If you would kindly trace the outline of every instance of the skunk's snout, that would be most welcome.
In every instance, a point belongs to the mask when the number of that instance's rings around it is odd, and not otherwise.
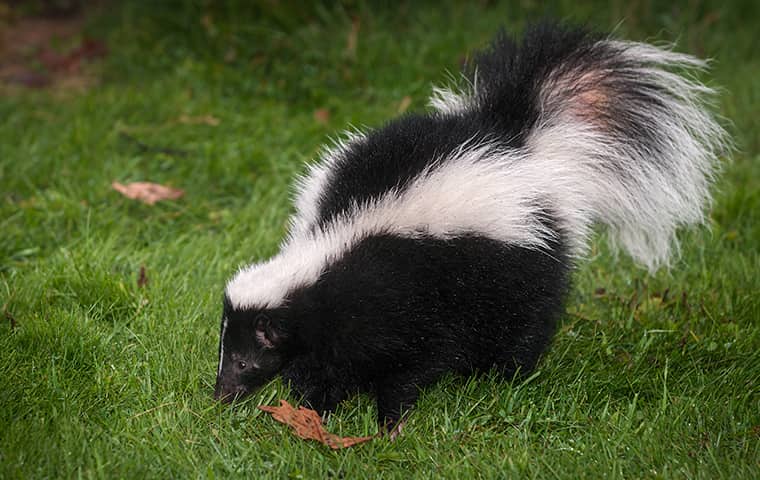
[[[224,376],[220,375],[216,382],[214,394],[214,399],[226,403],[230,403],[234,400],[245,396],[251,392],[244,384],[228,380],[225,381]]]
[[[214,399],[226,403],[230,403],[234,400],[245,396],[251,392],[243,385],[226,385],[221,382],[217,382],[214,393]]]

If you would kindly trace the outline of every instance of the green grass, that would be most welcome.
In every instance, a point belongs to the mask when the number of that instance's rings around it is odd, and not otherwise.
[[[389,9],[363,2],[303,8],[284,2],[258,7],[231,1],[165,3],[113,2],[89,21],[89,33],[107,40],[111,55],[98,66],[101,84],[83,93],[31,92],[0,96],[0,345],[0,478],[85,477],[120,478],[248,477],[337,478],[477,477],[650,478],[757,478],[760,473],[760,115],[760,16],[756,2],[693,2],[678,8],[665,1],[555,2],[406,3]],[[725,91],[717,104],[739,148],[718,182],[708,228],[682,232],[682,254],[670,270],[650,276],[621,255],[617,260],[600,238],[580,268],[553,346],[529,381],[514,384],[496,377],[446,380],[425,392],[399,441],[380,440],[338,453],[299,439],[254,408],[292,395],[277,381],[234,409],[212,402],[221,293],[225,280],[243,263],[273,254],[284,232],[291,181],[327,140],[348,125],[378,125],[395,115],[404,96],[412,98],[411,109],[423,110],[431,83],[444,83],[463,57],[484,44],[501,23],[519,31],[526,21],[546,15],[575,20],[637,40],[677,41],[678,49],[714,58],[714,68],[705,78]],[[121,197],[109,188],[111,181],[149,180],[185,188],[185,198],[148,207]],[[369,397],[347,400],[327,422],[330,430],[347,435],[375,433],[374,406]],[[124,132],[146,144],[186,151],[185,156],[140,150]],[[180,116],[214,115],[220,125],[188,125],[177,121]],[[355,52],[346,49],[354,17],[359,25]],[[328,125],[314,121],[314,110],[329,108]],[[140,289],[135,280],[144,265],[150,282]]]

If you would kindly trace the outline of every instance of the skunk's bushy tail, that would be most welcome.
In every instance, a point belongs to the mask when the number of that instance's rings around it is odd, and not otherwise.
[[[706,63],[694,57],[646,44],[614,40],[545,23],[528,29],[520,46],[502,33],[488,50],[475,56],[469,80],[471,88],[463,93],[437,88],[430,102],[442,114],[461,114],[468,111],[483,114],[508,135],[520,132],[514,142],[523,153],[518,170],[534,170],[529,176],[533,193],[545,199],[575,248],[583,250],[591,225],[596,221],[607,225],[614,240],[625,248],[632,257],[652,270],[667,262],[675,243],[675,230],[681,225],[701,222],[710,198],[709,188],[717,168],[717,157],[727,149],[727,136],[705,106],[713,91],[694,78],[695,72],[705,68]]]

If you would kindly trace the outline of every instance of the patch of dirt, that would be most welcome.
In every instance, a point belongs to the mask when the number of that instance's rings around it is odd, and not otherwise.
[[[86,36],[83,30],[88,13],[94,11],[91,5],[86,9],[73,2],[68,2],[69,8],[63,9],[55,2],[41,2],[37,8],[31,8],[23,2],[0,2],[0,92],[12,93],[18,89],[49,89],[80,90],[89,88],[97,83],[97,77],[90,66],[109,53],[104,41]]]

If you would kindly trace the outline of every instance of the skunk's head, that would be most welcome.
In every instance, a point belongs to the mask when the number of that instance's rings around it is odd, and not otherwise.
[[[276,310],[255,308],[236,308],[230,300],[229,296],[225,296],[221,327],[218,370],[214,398],[227,402],[250,394],[273,378],[281,369],[286,360],[285,343],[287,336],[282,328],[283,322],[282,313]]]

